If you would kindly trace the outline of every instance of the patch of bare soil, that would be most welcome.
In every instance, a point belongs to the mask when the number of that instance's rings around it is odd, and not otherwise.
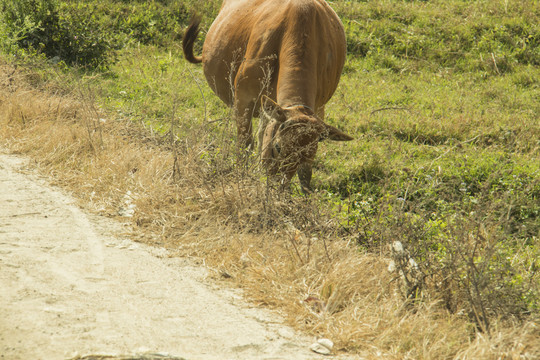
[[[165,249],[148,247],[117,235],[123,233],[122,225],[110,219],[88,214],[81,210],[69,196],[48,185],[45,179],[39,178],[29,170],[26,159],[0,153],[0,290],[0,359],[64,359],[68,358],[101,359],[312,359],[321,357],[308,349],[313,339],[298,336],[294,331],[282,325],[277,314],[248,306],[235,291],[220,289],[206,281],[207,270],[192,264],[188,260],[169,256]]]

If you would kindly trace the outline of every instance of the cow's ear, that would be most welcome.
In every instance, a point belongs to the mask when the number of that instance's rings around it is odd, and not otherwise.
[[[338,129],[330,125],[326,124],[325,125],[325,130],[321,135],[320,141],[328,139],[335,141],[350,141],[354,139],[354,138]]]
[[[274,119],[279,122],[284,122],[286,119],[285,111],[282,107],[269,97],[265,95],[263,95],[261,99],[261,106],[264,112],[271,116]]]

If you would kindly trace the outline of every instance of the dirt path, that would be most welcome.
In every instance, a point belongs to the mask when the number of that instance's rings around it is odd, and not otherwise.
[[[0,359],[63,359],[92,354],[116,355],[158,353],[190,359],[317,359],[323,357],[308,350],[313,339],[299,337],[290,329],[282,325],[275,314],[248,306],[235,291],[218,289],[205,280],[205,269],[190,265],[186,260],[168,257],[166,250],[147,247],[112,235],[120,225],[110,220],[87,214],[79,209],[72,200],[25,168],[26,161],[18,157],[0,154]]]

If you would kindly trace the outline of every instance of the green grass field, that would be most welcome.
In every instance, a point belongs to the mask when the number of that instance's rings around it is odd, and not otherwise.
[[[335,234],[353,239],[361,251],[390,254],[389,245],[399,240],[418,264],[408,300],[421,301],[425,294],[441,299],[443,306],[453,314],[465,309],[475,326],[487,332],[492,320],[503,318],[519,321],[540,316],[540,107],[540,1],[530,0],[336,1],[330,2],[345,24],[349,53],[339,87],[327,106],[327,122],[356,137],[348,143],[325,143],[320,146],[315,165],[313,203],[336,221]],[[4,59],[33,67],[39,81],[53,81],[65,92],[87,89],[100,107],[117,118],[144,122],[157,133],[166,134],[173,124],[180,140],[204,129],[210,139],[226,139],[222,142],[212,142],[212,149],[200,156],[209,162],[236,136],[230,112],[206,85],[201,67],[186,63],[181,52],[181,36],[193,10],[203,14],[203,29],[207,29],[219,8],[220,1],[107,1],[57,1],[59,20],[54,26],[59,35],[47,45],[58,50],[47,53],[39,24],[27,22],[28,33],[16,35],[5,17],[0,32],[8,36],[1,45]],[[68,45],[74,47],[72,52],[59,50]],[[10,1],[2,0],[5,14]],[[199,52],[204,38],[204,30],[197,48]],[[305,231],[318,235],[316,227]],[[291,196],[301,198],[295,188]]]

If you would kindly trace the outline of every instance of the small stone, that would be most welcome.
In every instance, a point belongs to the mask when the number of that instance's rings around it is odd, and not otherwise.
[[[332,341],[326,338],[320,338],[322,339],[318,339],[317,342],[318,343],[321,345],[322,345],[328,349],[328,350],[332,351],[334,345]]]
[[[392,245],[393,249],[397,254],[401,254],[404,253],[404,249],[403,244],[399,241],[394,241]]]
[[[322,345],[317,342],[318,343],[314,343],[310,346],[310,350],[314,351],[313,352],[325,355],[327,355],[331,354],[331,352],[328,348],[323,345]]]

